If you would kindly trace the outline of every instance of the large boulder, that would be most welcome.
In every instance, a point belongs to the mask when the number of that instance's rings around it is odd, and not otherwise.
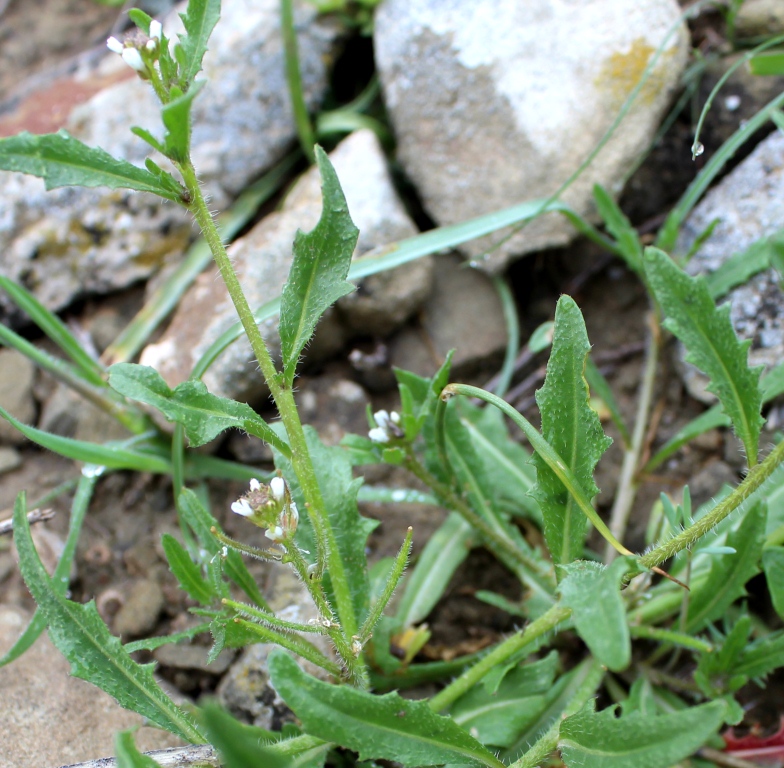
[[[652,72],[631,108],[607,145],[562,197],[582,215],[592,211],[592,186],[599,183],[618,195],[630,167],[650,142],[686,62],[688,38],[676,0],[502,0],[384,0],[377,13],[375,27],[376,58],[386,102],[396,132],[399,159],[421,195],[425,208],[439,224],[453,224],[527,200],[549,197],[578,169],[608,130],[647,67],[661,49]],[[575,232],[557,213],[539,219],[486,257],[486,267],[497,272],[514,256],[566,243]],[[463,252],[477,259],[508,231],[462,245]]]

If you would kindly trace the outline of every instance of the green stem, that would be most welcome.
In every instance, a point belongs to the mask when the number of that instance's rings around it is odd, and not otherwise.
[[[625,534],[632,506],[635,498],[638,485],[636,477],[646,433],[656,377],[656,372],[660,342],[660,334],[657,319],[651,314],[648,319],[649,331],[643,375],[641,380],[633,434],[629,448],[625,450],[615,500],[612,508],[610,520],[610,531],[617,540],[622,540]],[[615,548],[607,541],[604,557],[605,564],[611,562],[615,555]]]
[[[178,166],[191,199],[190,208],[212,253],[277,408],[286,431],[291,451],[291,462],[306,501],[306,510],[314,530],[318,548],[318,561],[315,579],[319,584],[326,565],[331,576],[337,611],[345,638],[357,633],[358,625],[354,610],[349,583],[334,533],[331,527],[294,398],[293,390],[285,385],[277,370],[251,310],[202,193],[192,163],[189,161]],[[354,659],[343,659],[348,666]],[[310,580],[306,582],[310,590]]]
[[[285,57],[286,73],[295,121],[297,128],[300,144],[303,151],[311,164],[315,162],[314,148],[315,140],[303,93],[296,34],[293,16],[292,0],[281,0],[281,28]]]
[[[686,634],[669,630],[641,625],[630,625],[629,630],[632,637],[652,640],[669,643],[687,648],[703,653],[709,653],[713,651],[713,646],[709,643]]]
[[[575,500],[580,508],[601,535],[622,555],[634,555],[617,540],[592,506],[579,483],[564,461],[528,420],[502,399],[480,388],[462,384],[450,384],[445,387],[440,396],[444,400],[456,395],[479,398],[498,408],[514,422],[525,434],[533,448],[547,464]]]
[[[429,701],[430,708],[436,712],[443,710],[463,695],[498,665],[502,663],[543,635],[552,630],[571,615],[571,609],[556,604],[536,620],[532,622],[523,630],[508,638],[457,678]]]
[[[574,693],[569,703],[562,713],[551,726],[521,758],[510,765],[509,768],[536,768],[556,749],[560,732],[561,721],[577,713],[595,693],[601,682],[606,670],[593,658],[586,675],[582,683]]]
[[[711,530],[735,510],[759,488],[770,476],[784,459],[784,440],[775,447],[764,461],[753,467],[740,485],[725,499],[712,510],[674,538],[640,558],[640,563],[643,567],[650,568],[659,565],[694,543]]]

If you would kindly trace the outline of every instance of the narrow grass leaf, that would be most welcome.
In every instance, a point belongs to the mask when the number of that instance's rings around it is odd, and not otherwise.
[[[182,545],[170,534],[165,533],[162,538],[162,546],[170,569],[178,581],[181,588],[187,592],[190,597],[203,605],[209,605],[216,596],[210,585],[203,577],[199,568]]]
[[[117,733],[115,737],[115,753],[117,764],[117,768],[160,768],[160,764],[148,756],[140,752],[136,746],[133,737],[133,731],[128,730]]]
[[[604,434],[599,418],[588,402],[589,390],[584,375],[585,362],[590,348],[583,318],[577,305],[570,297],[562,296],[557,303],[552,349],[544,385],[535,395],[542,417],[542,436],[565,463],[590,500],[599,490],[593,480],[593,472],[599,459],[612,441]],[[571,562],[582,554],[588,521],[574,498],[538,452],[533,459],[537,472],[537,483],[533,493],[543,513],[545,538],[554,562],[560,564]]]
[[[744,284],[754,275],[775,265],[776,259],[780,259],[784,250],[784,230],[780,230],[771,235],[756,241],[743,251],[735,253],[725,261],[713,272],[705,276],[706,285],[712,298],[717,299],[725,295],[735,287]]]
[[[464,765],[483,765],[499,768],[503,765],[491,753],[450,718],[434,714],[425,701],[406,700],[394,693],[379,696],[344,686],[337,686],[322,682],[302,671],[291,657],[279,650],[269,657],[269,669],[274,688],[297,715],[307,733],[333,742],[359,753],[359,760],[386,759],[410,766],[450,763]]]
[[[746,594],[745,583],[760,571],[758,565],[765,539],[767,507],[764,501],[757,501],[748,510],[736,529],[727,534],[726,545],[736,550],[735,554],[724,554],[712,558],[709,575],[699,588],[693,590],[690,598],[687,622],[687,632],[693,633],[703,628],[706,624],[723,616],[731,604],[738,598]]]
[[[716,732],[723,722],[727,705],[722,699],[669,714],[651,718],[641,711],[617,719],[612,708],[597,713],[590,707],[565,720],[561,726],[558,746],[563,760],[568,768],[667,768],[690,756]]]
[[[608,381],[590,357],[586,359],[585,376],[590,388],[594,395],[600,398],[609,411],[612,420],[620,434],[625,446],[630,446],[631,438],[621,412],[620,407],[613,393]]]
[[[190,0],[185,13],[180,15],[186,33],[178,35],[179,40],[174,53],[180,65],[180,80],[183,90],[187,90],[202,67],[203,57],[208,48],[208,40],[220,16],[220,0]]]
[[[453,575],[470,551],[472,540],[476,535],[471,526],[459,514],[452,512],[430,538],[419,556],[415,565],[406,578],[402,595],[398,604],[396,619],[401,630],[412,626],[425,619],[443,595]]]
[[[64,186],[107,187],[118,189],[128,189],[152,193],[175,202],[181,202],[180,196],[173,193],[171,186],[164,183],[155,175],[126,161],[114,158],[102,149],[87,146],[64,131],[53,134],[34,135],[26,131],[14,136],[0,139],[0,169],[33,175],[44,179],[47,190]]]
[[[19,556],[20,569],[27,586],[47,620],[52,641],[71,664],[71,674],[96,685],[115,698],[121,706],[136,712],[161,727],[192,743],[203,743],[204,739],[194,720],[170,700],[153,678],[153,664],[140,665],[133,661],[117,637],[112,636],[97,611],[94,602],[83,605],[70,601],[56,591],[40,560],[33,543],[25,511],[24,494],[19,494],[14,511],[14,536]]]
[[[759,437],[763,420],[760,413],[762,399],[759,384],[761,368],[749,368],[747,358],[751,341],[738,341],[729,316],[730,310],[728,303],[717,309],[702,278],[691,278],[663,252],[655,248],[647,248],[645,252],[646,276],[666,317],[664,325],[683,342],[688,354],[686,359],[708,375],[710,382],[708,390],[716,394],[736,433],[745,446],[749,467],[757,463]]]
[[[631,658],[631,643],[626,617],[625,605],[620,592],[621,580],[630,567],[626,560],[618,558],[608,567],[589,561],[577,561],[560,567],[566,574],[559,586],[563,604],[572,609],[575,628],[599,662],[613,671],[621,671],[627,667]]]
[[[784,74],[784,52],[778,51],[772,51],[759,54],[751,59],[748,63],[751,73],[760,76],[778,76]]]
[[[285,381],[292,384],[300,354],[310,339],[321,316],[336,301],[356,288],[346,279],[359,232],[351,219],[346,201],[337,176],[327,156],[320,147],[316,147],[316,158],[322,178],[323,209],[321,217],[315,228],[307,234],[297,231],[294,243],[294,256],[288,280],[283,289],[280,310],[280,332]]]
[[[144,639],[127,643],[124,646],[127,652],[131,653],[141,650],[147,650],[151,651],[163,646],[191,639],[197,635],[209,632],[210,628],[210,623],[203,623],[195,626],[181,632],[175,633],[171,635]]]
[[[118,363],[109,368],[109,384],[114,390],[127,397],[152,406],[161,411],[168,420],[182,424],[191,445],[200,446],[212,440],[226,428],[239,428],[262,439],[286,455],[290,454],[289,447],[249,405],[211,394],[200,380],[187,380],[171,390],[157,371],[150,367],[127,363]]]
[[[632,271],[641,276],[643,271],[642,264],[642,246],[636,231],[618,205],[602,186],[597,184],[592,190],[599,214],[604,222],[607,229],[617,241],[620,255]]]

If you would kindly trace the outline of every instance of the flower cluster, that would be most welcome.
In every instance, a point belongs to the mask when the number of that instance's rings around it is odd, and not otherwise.
[[[150,24],[150,34],[148,39],[140,40],[133,37],[126,38],[124,42],[112,36],[107,39],[107,46],[111,51],[120,55],[127,65],[143,76],[149,75],[148,64],[144,58],[155,58],[163,35],[161,22],[153,19]]]
[[[232,511],[248,519],[254,524],[267,529],[265,533],[266,537],[275,542],[290,540],[296,531],[299,518],[297,506],[292,499],[286,482],[280,477],[273,477],[268,485],[254,479],[250,481],[249,492],[231,504]]]
[[[400,425],[400,415],[394,411],[390,413],[385,410],[380,410],[373,415],[376,427],[369,430],[368,435],[372,441],[380,443],[387,443],[394,439],[398,439],[403,437],[404,433]]]

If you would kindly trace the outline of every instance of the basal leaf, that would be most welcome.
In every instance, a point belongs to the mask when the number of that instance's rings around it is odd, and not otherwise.
[[[405,699],[394,693],[379,696],[345,686],[330,685],[303,672],[292,658],[282,651],[276,651],[269,657],[269,668],[273,686],[301,721],[307,733],[338,744],[359,753],[359,760],[386,759],[410,766],[448,763],[464,765],[485,765],[499,768],[503,765],[484,747],[451,719],[434,713],[425,702]]]
[[[553,651],[550,655],[540,661],[517,666],[507,673],[496,690],[490,693],[483,684],[478,685],[458,700],[449,711],[452,719],[484,744],[509,748],[522,732],[538,718],[547,706],[546,694],[552,686],[558,661],[557,653]]]
[[[765,538],[767,508],[764,501],[757,501],[747,511],[739,526],[728,534],[725,544],[737,551],[733,554],[722,554],[712,558],[709,575],[699,588],[695,588],[690,596],[687,624],[687,631],[692,633],[702,628],[708,623],[724,615],[728,607],[738,598],[745,594],[745,583],[760,571],[758,565],[761,556]]]
[[[151,367],[127,363],[118,363],[109,368],[109,384],[116,391],[134,400],[148,404],[161,411],[168,420],[182,424],[189,442],[194,446],[205,445],[227,428],[241,429],[260,438],[287,455],[290,451],[287,445],[249,405],[211,394],[200,380],[187,380],[171,390],[157,371]]]
[[[749,368],[747,359],[751,340],[739,341],[731,324],[729,303],[716,308],[703,279],[690,277],[663,252],[655,248],[647,248],[645,252],[645,264],[648,281],[666,317],[665,326],[682,341],[688,353],[686,359],[705,373],[710,379],[708,390],[716,394],[736,433],[744,444],[749,466],[757,464],[759,436],[763,420],[760,413],[762,399],[759,384],[761,367]]]
[[[316,147],[316,158],[322,178],[323,209],[321,217],[315,228],[307,234],[297,231],[294,243],[294,257],[289,276],[282,293],[279,326],[285,379],[290,385],[293,381],[300,354],[310,339],[322,314],[338,299],[354,290],[354,285],[346,281],[358,235],[358,231],[350,217],[346,201],[337,176],[327,156],[320,147]]]
[[[642,275],[642,247],[636,231],[618,205],[602,186],[596,184],[592,190],[599,214],[604,222],[607,229],[617,240],[620,254],[630,269],[638,275]]]
[[[180,82],[183,89],[187,91],[196,76],[201,70],[203,57],[207,50],[209,38],[220,16],[220,0],[189,0],[186,13],[180,14],[185,30],[185,34],[180,34],[176,52],[176,57],[180,65]]]
[[[536,392],[536,399],[542,416],[542,436],[567,465],[589,499],[599,493],[592,477],[596,464],[611,442],[604,434],[599,418],[588,402],[589,389],[584,376],[585,361],[590,348],[583,318],[575,302],[567,296],[562,296],[557,303],[552,350],[543,387]],[[587,520],[572,496],[541,456],[535,454],[533,461],[538,473],[534,494],[542,511],[546,541],[554,562],[561,565],[581,557],[587,528]]]
[[[165,533],[162,538],[162,544],[170,569],[183,589],[195,600],[203,605],[209,605],[213,600],[215,594],[210,585],[202,576],[200,569],[193,561],[183,546],[170,534]]]
[[[63,131],[53,134],[35,135],[25,132],[0,140],[0,169],[30,174],[44,179],[47,189],[65,186],[105,187],[133,190],[152,193],[175,202],[183,202],[178,194],[172,193],[172,186],[164,184],[155,175],[126,161],[114,158],[102,149],[89,147]]]
[[[765,676],[777,669],[784,666],[784,631],[780,630],[755,640],[743,650],[734,671],[737,674],[745,675],[751,678],[760,678]]]
[[[723,723],[727,704],[720,700],[668,714],[652,717],[640,711],[624,717],[615,717],[613,707],[596,713],[591,706],[562,722],[558,744],[562,759],[568,768],[668,768],[691,755],[705,743]]]
[[[367,538],[379,522],[360,516],[357,504],[357,493],[362,481],[353,477],[352,466],[347,452],[338,447],[330,447],[323,444],[315,431],[310,427],[305,427],[305,433],[311,457],[343,565],[347,582],[351,592],[355,615],[359,625],[364,619],[369,609],[369,586],[366,555]],[[301,548],[309,552],[303,556],[310,562],[315,562],[317,550],[313,530],[308,517],[301,512],[296,541]],[[281,469],[300,510],[305,510],[305,501],[290,462],[276,452],[275,457],[276,466]],[[328,572],[325,576],[325,584],[328,594],[332,593],[330,577]]]
[[[772,603],[776,612],[780,618],[784,618],[784,547],[778,546],[766,548],[762,555],[762,562]]]
[[[221,551],[221,546],[209,530],[214,527],[220,530],[218,522],[207,510],[192,490],[185,488],[181,491],[178,501],[178,511],[183,520],[191,529],[196,536],[201,547],[214,557]],[[224,568],[227,575],[257,606],[270,610],[253,578],[239,553],[234,550],[229,550],[224,561]]]
[[[174,704],[153,679],[153,664],[141,665],[133,661],[117,637],[112,636],[97,611],[93,602],[83,605],[70,601],[56,591],[41,562],[32,540],[25,511],[24,493],[17,497],[14,512],[14,537],[19,556],[20,569],[27,586],[47,620],[52,641],[71,664],[71,674],[99,686],[122,706],[140,714],[159,726],[192,743],[204,743],[204,738],[191,717]]]
[[[589,561],[576,561],[561,567],[566,574],[559,586],[563,604],[572,609],[575,626],[578,633],[598,660],[613,671],[621,671],[629,665],[631,654],[631,645],[624,603],[620,593],[621,580],[630,567],[625,559],[617,559],[608,567]]]
[[[416,564],[409,572],[405,579],[403,592],[398,604],[396,619],[402,630],[424,620],[442,596],[454,573],[467,556],[470,550],[472,540],[476,535],[471,526],[459,514],[452,512],[430,538],[418,558]]]
[[[160,768],[160,764],[150,757],[139,752],[134,742],[133,735],[133,730],[118,732],[115,737],[115,752],[117,763],[117,768]]]
[[[287,768],[292,765],[291,759],[267,748],[266,744],[272,743],[271,734],[255,727],[242,724],[216,704],[208,702],[201,709],[202,720],[210,742],[218,751],[222,759],[222,765],[227,768]]]

